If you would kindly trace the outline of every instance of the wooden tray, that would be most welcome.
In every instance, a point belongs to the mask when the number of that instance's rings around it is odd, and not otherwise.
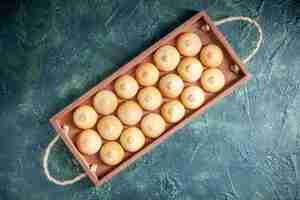
[[[109,180],[136,160],[162,142],[175,132],[178,129],[182,127],[196,116],[202,113],[225,96],[231,94],[231,92],[245,81],[250,79],[250,75],[245,68],[243,64],[220,31],[217,28],[205,12],[200,12],[194,16],[150,47],[126,64],[124,65],[117,71],[106,79],[102,81],[78,99],[50,119],[51,123],[75,157],[76,157],[88,176],[96,186],[100,186],[105,182]],[[160,46],[168,44],[174,45],[176,40],[177,36],[184,32],[193,32],[199,35],[204,45],[208,43],[213,43],[222,48],[224,55],[224,61],[220,68],[224,73],[226,81],[225,87],[220,92],[214,93],[205,93],[206,101],[199,109],[193,110],[187,110],[187,114],[185,116],[180,122],[173,124],[168,124],[168,128],[161,136],[156,139],[151,139],[147,138],[145,146],[139,151],[135,153],[130,153],[126,152],[126,158],[118,165],[113,167],[108,166],[101,162],[98,155],[88,156],[82,155],[77,149],[74,143],[75,136],[81,131],[72,123],[72,116],[74,109],[81,105],[91,104],[92,98],[97,92],[103,89],[112,89],[112,86],[115,79],[124,74],[133,74],[138,64],[145,62],[152,62],[152,55]],[[67,124],[69,127],[69,133],[65,134],[62,127]],[[96,164],[97,168],[97,171],[91,170],[91,166]],[[185,83],[186,87],[189,84]],[[163,75],[162,71],[160,75]]]

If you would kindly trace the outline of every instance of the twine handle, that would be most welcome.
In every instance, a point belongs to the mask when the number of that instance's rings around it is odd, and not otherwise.
[[[79,181],[85,177],[86,177],[86,174],[84,173],[82,173],[75,177],[68,180],[59,180],[53,177],[50,173],[48,167],[48,160],[51,150],[58,140],[60,138],[58,134],[48,145],[46,149],[45,154],[43,160],[43,166],[44,172],[48,180],[58,185],[63,186],[70,185],[75,183]],[[69,131],[69,128],[66,124],[64,127],[63,125],[63,129],[66,135]]]
[[[229,17],[213,22],[217,25],[216,26],[222,25],[222,24],[234,21],[244,21],[249,23],[255,26],[258,32],[258,39],[255,47],[248,56],[244,59],[243,60],[244,63],[246,63],[252,59],[254,57],[261,45],[263,40],[263,34],[261,26],[254,20],[248,17],[240,16],[237,16],[233,17]]]

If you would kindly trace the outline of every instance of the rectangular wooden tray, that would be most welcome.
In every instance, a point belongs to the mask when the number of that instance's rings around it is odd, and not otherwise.
[[[167,35],[126,64],[124,65],[117,71],[91,89],[85,94],[79,98],[60,112],[54,115],[50,120],[51,123],[75,157],[76,157],[88,176],[96,186],[99,186],[110,179],[146,153],[162,142],[175,132],[178,129],[182,127],[187,123],[191,121],[194,117],[199,115],[225,96],[231,94],[234,89],[241,85],[245,81],[250,79],[250,75],[247,71],[243,64],[229,44],[223,35],[217,28],[207,14],[203,11],[198,13]],[[169,124],[168,128],[161,136],[156,139],[151,139],[147,138],[145,146],[139,151],[135,153],[130,153],[126,152],[126,158],[119,165],[112,167],[102,163],[98,155],[88,156],[82,155],[77,149],[74,143],[75,136],[81,131],[72,123],[72,116],[74,109],[81,105],[91,104],[92,97],[99,91],[102,89],[111,89],[114,80],[121,75],[126,74],[132,74],[139,63],[152,61],[152,55],[160,46],[168,44],[174,45],[176,37],[183,32],[193,32],[199,35],[204,45],[208,43],[213,43],[221,47],[224,53],[224,60],[222,66],[219,68],[223,71],[226,80],[225,87],[220,92],[214,93],[205,93],[206,101],[198,110],[189,110],[185,116],[180,122],[173,124]],[[63,127],[65,125],[70,126],[68,134],[64,134]],[[91,166],[96,164],[97,168],[96,172],[91,169]]]

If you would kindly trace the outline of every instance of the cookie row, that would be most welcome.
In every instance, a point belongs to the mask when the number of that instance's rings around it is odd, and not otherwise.
[[[76,145],[80,152],[86,155],[92,155],[98,152],[101,160],[108,165],[115,165],[121,162],[125,155],[125,150],[129,152],[136,152],[144,146],[146,140],[144,135],[140,129],[136,127],[130,127],[125,129],[120,136],[120,141],[121,145],[115,141],[109,141],[104,144],[100,136],[96,131],[92,129],[88,129],[81,132],[77,137],[76,141]]]
[[[136,127],[130,127],[125,129],[119,118],[113,115],[108,115],[104,116],[98,120],[98,116],[95,110],[91,106],[86,105],[78,107],[73,114],[73,120],[76,126],[86,130],[79,133],[76,139],[76,146],[80,152],[86,155],[92,155],[96,153],[100,150],[100,158],[106,165],[115,165],[122,161],[126,151],[131,152],[135,152],[141,149],[145,145],[146,136],[150,138],[156,138],[164,132],[166,128],[166,124],[163,118],[158,114],[154,113],[150,113],[144,116],[140,124],[140,128]],[[138,104],[133,101],[127,101],[122,104],[126,107],[125,109],[129,111],[129,115],[133,112]],[[82,120],[89,123],[89,125],[82,126]],[[136,120],[136,112],[130,118]],[[96,125],[97,131],[91,129]],[[107,141],[104,145],[102,139],[102,138]],[[119,140],[120,144],[115,141]],[[142,110],[140,114],[142,115]]]

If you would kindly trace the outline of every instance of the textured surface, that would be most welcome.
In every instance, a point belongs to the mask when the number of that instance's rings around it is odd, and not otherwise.
[[[81,200],[108,199],[180,199],[188,200],[197,199],[283,199],[300,199],[300,76],[300,2],[295,0],[280,1],[254,0],[249,1],[229,0],[198,1],[194,0],[179,1],[135,0],[127,1],[93,0],[64,1],[54,0],[13,2],[8,0],[1,5],[0,32],[0,164],[0,199],[19,200],[23,199],[32,200],[63,199]],[[253,77],[252,81],[182,129],[177,134],[101,188],[93,188],[88,179],[68,187],[57,186],[47,181],[42,170],[42,158],[45,148],[55,134],[48,122],[49,117],[60,110],[133,57],[195,13],[203,9],[208,9],[209,14],[214,20],[233,15],[241,15],[253,17],[261,24],[265,35],[264,43],[258,54],[247,66]],[[254,44],[256,36],[254,28],[243,23],[234,23],[220,26],[232,45],[241,56],[245,57]],[[60,141],[50,156],[50,171],[59,178],[68,178],[81,172],[80,168]]]

